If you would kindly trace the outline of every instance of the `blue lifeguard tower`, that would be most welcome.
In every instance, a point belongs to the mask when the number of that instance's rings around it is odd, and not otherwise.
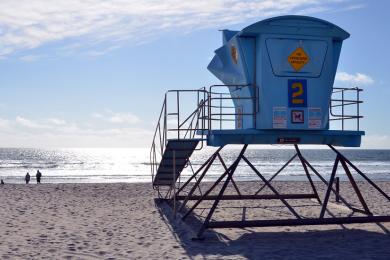
[[[390,202],[390,197],[353,164],[338,151],[334,146],[359,147],[363,133],[359,128],[360,113],[359,107],[362,102],[358,94],[363,90],[356,88],[337,88],[333,86],[343,41],[349,37],[348,33],[339,27],[326,21],[310,17],[300,16],[281,16],[257,22],[239,31],[222,30],[223,45],[215,51],[215,55],[207,69],[224,83],[195,90],[171,90],[166,93],[150,152],[153,186],[161,197],[173,202],[176,208],[176,201],[182,201],[179,211],[183,211],[190,200],[197,201],[182,216],[183,220],[195,210],[202,201],[212,199],[213,203],[198,234],[200,238],[205,229],[213,228],[294,225],[309,225],[355,223],[390,221],[390,216],[374,216],[367,205],[350,170],[351,169],[367,181]],[[291,219],[256,220],[246,221],[211,221],[214,212],[221,200],[255,200],[270,199],[281,200],[295,218]],[[266,179],[244,154],[248,146],[254,144],[268,144],[293,145],[296,153],[270,179]],[[341,201],[351,210],[363,214],[357,217],[325,217],[331,192],[337,193],[334,186],[338,166],[343,168],[363,208],[357,209],[341,197]],[[271,181],[295,159],[299,159],[312,190],[311,194],[282,194],[271,185]],[[309,162],[301,153],[299,146],[307,144],[327,145],[336,155],[330,179],[326,180]],[[273,193],[261,195],[261,189],[254,194],[245,194],[241,193],[233,177],[240,161],[246,163]],[[177,182],[185,167],[192,167],[190,158],[194,151],[202,149],[204,145],[217,147],[216,151],[182,184]],[[317,218],[302,218],[287,201],[292,199],[315,199],[322,207]],[[194,195],[205,175],[217,158],[225,169],[208,190],[200,195]],[[231,165],[226,165],[220,153],[224,146],[233,144],[241,145],[242,149]],[[313,173],[327,187],[324,198],[320,198],[312,178]],[[187,115],[183,112],[188,105],[188,95],[193,95],[196,105]],[[224,194],[229,183],[233,184],[237,194],[231,195]],[[330,129],[330,121],[339,122],[340,130]],[[351,127],[350,121],[356,121],[353,130],[346,130]],[[182,195],[185,188],[190,188],[186,194]],[[214,196],[217,186],[222,186]],[[355,113],[350,113],[353,106]]]

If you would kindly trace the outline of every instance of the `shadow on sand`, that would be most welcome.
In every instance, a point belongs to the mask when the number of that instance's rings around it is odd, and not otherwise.
[[[360,229],[351,229],[346,226],[338,226],[339,230],[335,225],[329,227],[334,229],[300,232],[283,230],[270,232],[269,228],[263,232],[257,228],[255,233],[252,229],[236,229],[237,236],[233,239],[229,238],[217,229],[213,230],[207,230],[205,233],[205,240],[201,241],[196,241],[192,240],[195,236],[197,230],[201,224],[200,220],[196,216],[192,215],[184,223],[178,214],[175,220],[173,217],[172,209],[167,203],[156,200],[156,207],[165,221],[165,223],[185,250],[190,258],[204,258],[208,259],[212,258],[235,259],[239,258],[254,259],[386,259],[390,259],[390,232],[383,226],[378,224],[378,232],[368,231]]]

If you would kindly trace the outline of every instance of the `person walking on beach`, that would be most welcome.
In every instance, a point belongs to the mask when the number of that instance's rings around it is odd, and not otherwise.
[[[4,185],[4,182],[2,178],[1,181],[1,185]]]
[[[40,184],[42,175],[40,171],[38,169],[36,175],[37,184]]]
[[[30,176],[28,171],[25,177],[25,181],[27,185],[28,184],[30,180]]]

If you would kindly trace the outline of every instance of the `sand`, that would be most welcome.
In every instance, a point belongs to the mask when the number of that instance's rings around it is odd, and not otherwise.
[[[390,223],[382,224],[366,224],[315,226],[232,229],[219,229],[206,231],[204,241],[192,241],[196,227],[196,216],[205,216],[208,203],[201,204],[200,210],[185,223],[180,220],[180,215],[174,220],[171,209],[167,204],[154,202],[155,195],[150,184],[55,184],[27,185],[7,184],[0,187],[0,259],[7,259],[222,259],[341,259],[390,259]],[[215,219],[238,219],[243,218],[248,219],[280,217],[288,217],[288,213],[276,201],[258,202],[224,202],[216,212]],[[367,201],[376,214],[390,214],[390,202],[383,199],[367,185],[358,183],[364,194],[369,194]],[[275,186],[284,193],[308,190],[308,185],[298,182],[291,183],[279,182]],[[297,211],[306,216],[313,216],[318,208],[314,200],[306,200],[300,206],[291,200],[292,205],[297,206]],[[335,215],[349,214],[348,210],[335,204],[332,196],[331,210]],[[342,183],[341,187],[344,195],[358,205],[349,187]],[[259,183],[238,183],[242,190],[247,192],[258,187]],[[381,182],[378,184],[390,195],[390,182]],[[323,189],[319,188],[322,196]]]

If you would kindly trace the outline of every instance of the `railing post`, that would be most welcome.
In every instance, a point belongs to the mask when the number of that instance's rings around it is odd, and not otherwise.
[[[163,139],[164,145],[165,148],[167,144],[167,138],[168,140],[167,133],[167,94],[165,94],[164,105],[165,103],[164,108],[165,106],[164,113],[164,137]]]
[[[206,120],[205,116],[206,116],[205,110],[206,100],[206,88],[203,88],[203,99],[202,116],[202,139],[203,139],[204,134],[204,130],[206,126],[206,121],[204,120]],[[203,141],[202,141],[202,145],[203,145]]]
[[[257,108],[256,110],[258,102],[257,99],[257,89],[255,84],[253,84],[253,89],[254,87],[253,92],[253,125],[254,123],[253,127],[256,128],[256,122],[257,122],[256,118]]]
[[[220,130],[222,130],[222,93],[220,93],[220,112],[219,110],[220,114]]]
[[[211,104],[212,94],[212,89],[210,86],[208,96],[209,96],[208,99],[209,106],[208,107],[208,130],[210,131],[212,129],[211,124],[211,108],[212,102]]]
[[[174,219],[176,219],[176,189],[175,185],[176,181],[175,177],[176,175],[176,163],[175,154],[175,150],[171,151],[173,152],[173,178],[172,182],[173,181],[172,185],[173,193],[173,205]]]
[[[342,130],[344,130],[344,90],[342,90]]]
[[[180,106],[179,108],[180,104],[179,91],[176,91],[177,95],[177,136],[179,140],[180,138],[180,128],[179,130],[180,126]]]
[[[357,129],[359,132],[360,128],[360,107],[359,109],[360,101],[360,93],[359,95],[360,90],[357,86],[356,88],[357,94]]]

